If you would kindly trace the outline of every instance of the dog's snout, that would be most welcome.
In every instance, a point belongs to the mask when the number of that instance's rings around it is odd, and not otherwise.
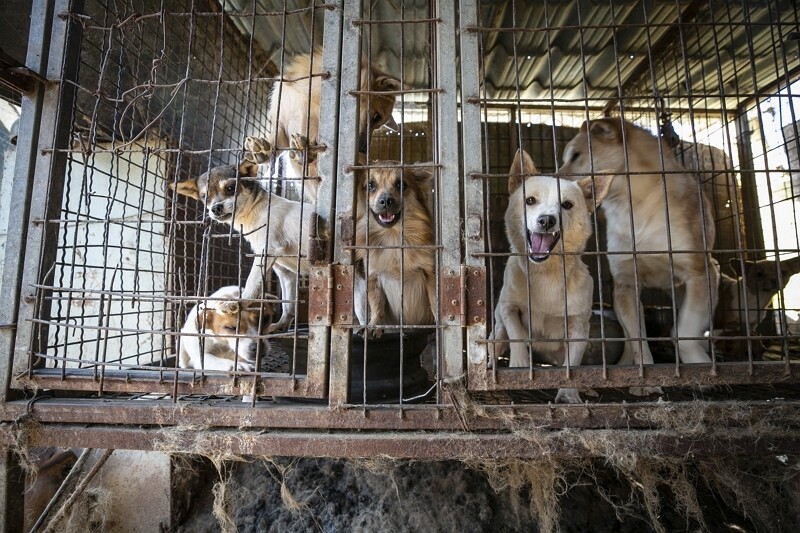
[[[219,216],[223,214],[224,212],[224,207],[223,203],[216,203],[211,206],[211,212],[215,215]]]
[[[381,208],[385,208],[387,209],[393,207],[396,201],[391,195],[382,195],[378,200],[378,204]]]
[[[548,231],[555,227],[556,227],[557,221],[556,217],[553,215],[540,215],[537,219],[537,224],[541,230]]]

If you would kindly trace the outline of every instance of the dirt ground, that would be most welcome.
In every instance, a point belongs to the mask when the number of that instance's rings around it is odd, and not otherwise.
[[[186,474],[174,490],[183,496],[183,507],[175,518],[181,532],[304,532],[308,531],[407,532],[429,531],[504,532],[556,530],[574,532],[777,531],[800,531],[800,465],[799,458],[767,456],[755,460],[751,458],[704,461],[693,459],[678,463],[651,459],[630,470],[616,468],[601,460],[585,460],[556,464],[557,477],[536,479],[540,472],[552,472],[554,463],[547,462],[544,469],[524,463],[479,463],[469,466],[457,461],[431,462],[385,461],[360,462],[324,459],[277,459],[226,463],[223,470],[224,485],[215,467],[205,460],[178,461],[176,469]],[[514,472],[526,472],[529,478],[521,485]],[[218,518],[229,519],[224,530]],[[555,511],[553,522],[548,522],[548,513]],[[218,516],[214,516],[215,492],[217,503]],[[548,497],[556,506],[546,506]],[[693,490],[696,498],[686,498]]]

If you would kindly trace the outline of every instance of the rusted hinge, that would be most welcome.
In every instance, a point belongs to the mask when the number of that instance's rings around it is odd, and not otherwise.
[[[354,271],[353,265],[332,264],[324,267],[312,268],[309,278],[309,325],[342,326],[353,326]]]
[[[471,267],[462,264],[458,270],[444,268],[440,277],[440,322],[453,325],[470,326],[482,324],[486,322],[486,269],[479,267]]]

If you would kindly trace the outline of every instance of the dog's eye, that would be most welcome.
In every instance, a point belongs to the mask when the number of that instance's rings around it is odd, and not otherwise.
[[[524,200],[527,205],[531,206],[536,204],[536,200],[535,198],[531,196],[532,197],[528,197]]]
[[[395,188],[398,190],[402,190],[403,183],[402,180],[397,180],[395,184]]]
[[[376,183],[374,180],[370,180],[368,183],[368,188],[369,192],[375,192],[376,188]]]
[[[579,153],[581,152],[573,152],[570,162],[574,162],[578,160],[581,154]]]
[[[226,194],[227,194],[231,195],[235,193],[235,184],[230,184],[226,186],[225,189]]]
[[[233,332],[235,333],[237,328],[235,326],[227,325],[223,327],[225,328],[224,329],[228,331]]]
[[[572,208],[573,206],[573,202],[567,200],[561,203],[561,207],[566,210],[568,210]]]
[[[372,123],[378,123],[382,119],[382,115],[378,112],[377,112],[375,113],[374,113],[371,119],[372,121]]]

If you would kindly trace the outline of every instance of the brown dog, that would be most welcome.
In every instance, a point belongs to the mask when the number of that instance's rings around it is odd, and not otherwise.
[[[391,168],[372,168],[358,173],[356,240],[358,247],[357,259],[363,262],[366,278],[366,296],[369,312],[368,322],[370,326],[388,323],[414,325],[433,324],[437,313],[437,303],[435,285],[435,254],[432,216],[428,208],[432,178],[431,172],[400,168],[399,162],[385,161],[379,165],[398,165]],[[357,288],[356,312],[363,308],[363,288]],[[380,337],[383,331],[378,328],[366,332],[369,337]],[[359,317],[363,325],[365,320]]]
[[[681,361],[687,363],[709,362],[704,335],[716,306],[718,273],[708,253],[714,245],[715,231],[712,208],[697,182],[674,158],[666,144],[642,128],[618,118],[606,118],[583,123],[577,136],[570,141],[564,151],[561,173],[575,180],[599,171],[617,175],[601,208],[606,218],[608,260],[614,283],[614,309],[628,339],[645,338],[644,312],[639,293],[644,286],[669,290],[676,285],[684,285],[686,296],[680,306],[675,334],[679,336],[678,350]],[[640,363],[653,364],[653,357],[646,341],[628,340],[620,364]],[[630,392],[637,394],[660,393],[660,388],[634,388]]]
[[[785,287],[793,275],[800,273],[800,256],[778,262],[773,260],[744,261],[744,270],[742,274],[740,262],[734,259],[730,261],[731,267],[740,275],[735,279],[724,274],[720,276],[719,301],[715,316],[715,328],[720,328],[727,332],[749,333],[754,334],[757,327],[766,316],[766,309],[774,296]]]
[[[320,180],[316,162],[316,152],[322,149],[318,143],[321,85],[325,73],[322,69],[322,49],[316,48],[313,53],[294,56],[284,70],[282,80],[275,83],[272,89],[269,110],[271,133],[267,138],[247,137],[245,143],[246,157],[257,163],[269,162],[273,151],[277,150],[285,168],[283,177],[298,179],[308,178],[303,184],[304,197],[309,202],[316,203]],[[389,92],[401,90],[402,85],[399,80],[371,69],[365,58],[362,58],[359,116],[359,151],[366,153],[370,132],[385,124],[396,125],[391,117],[395,99],[394,94],[364,94],[368,91]]]

